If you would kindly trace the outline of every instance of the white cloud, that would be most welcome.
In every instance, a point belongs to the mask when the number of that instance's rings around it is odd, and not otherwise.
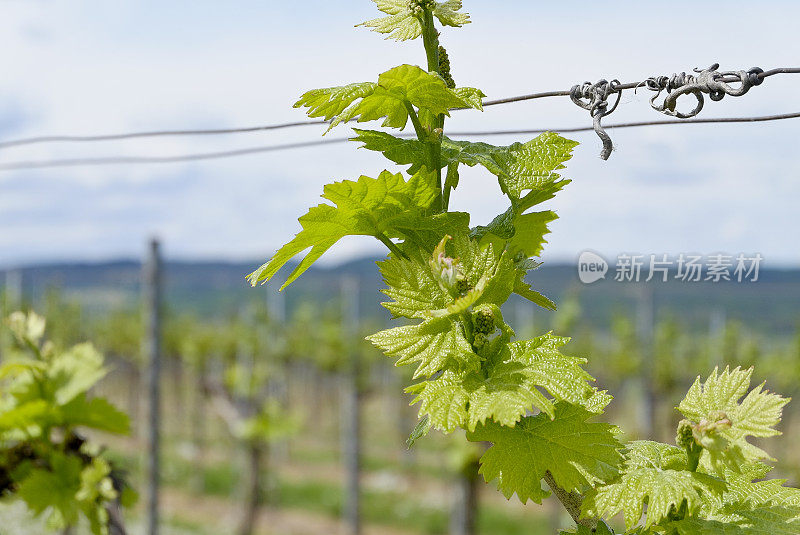
[[[4,83],[0,92],[0,136],[109,132],[145,129],[251,125],[301,119],[303,114],[289,106],[303,89],[374,78],[376,73],[402,62],[423,62],[419,43],[395,44],[351,25],[374,14],[368,1],[291,3],[246,1],[232,2],[56,0],[3,2],[0,19],[0,50]],[[169,165],[68,168],[0,173],[0,264],[42,259],[137,255],[150,232],[164,235],[167,251],[176,256],[265,256],[297,232],[296,218],[317,201],[325,181],[376,173],[386,164],[376,155],[344,144],[223,160]],[[797,263],[800,255],[786,240],[787,230],[797,228],[798,164],[794,161],[795,123],[667,127],[611,131],[617,149],[608,162],[598,160],[599,142],[593,133],[573,135],[582,142],[565,174],[576,181],[549,205],[563,217],[553,226],[549,258],[569,258],[587,246],[602,252],[760,251],[768,258]],[[787,66],[800,57],[800,45],[792,37],[800,6],[789,2],[733,3],[721,11],[714,4],[680,3],[655,15],[648,4],[623,2],[600,6],[467,1],[474,23],[462,30],[444,32],[457,82],[482,87],[490,98],[567,87],[587,79],[619,77],[623,81],[719,62],[726,68]],[[43,145],[2,150],[0,161],[110,155],[173,155],[314,139],[321,129],[307,127],[253,135],[140,140],[121,143]],[[589,125],[588,113],[564,99],[548,99],[453,115],[447,126],[455,130]],[[704,116],[790,112],[795,79],[774,77],[747,96],[706,105]],[[473,222],[484,222],[506,207],[492,178],[468,169],[452,203],[474,213]],[[609,122],[657,118],[644,91],[626,97]],[[353,239],[330,252],[328,259],[339,259],[378,247],[365,239]],[[770,20],[770,31],[756,30],[762,20]]]

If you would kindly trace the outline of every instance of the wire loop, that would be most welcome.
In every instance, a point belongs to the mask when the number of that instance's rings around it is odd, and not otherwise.
[[[650,99],[651,107],[659,112],[682,119],[694,117],[698,115],[704,106],[706,94],[713,101],[721,101],[726,95],[733,96],[741,96],[747,93],[752,86],[760,85],[763,81],[763,77],[758,76],[764,72],[761,68],[755,67],[745,71],[718,71],[720,64],[714,64],[706,69],[694,69],[694,74],[688,74],[684,72],[670,76],[661,76],[648,78],[645,82],[645,87],[656,93]],[[684,95],[691,95],[695,97],[697,105],[690,111],[685,113],[677,110],[677,100]],[[663,91],[667,93],[663,101],[659,104],[657,100]]]
[[[570,99],[578,106],[589,111],[593,119],[593,129],[604,145],[600,155],[603,160],[607,160],[613,150],[613,142],[602,126],[601,119],[615,111],[621,99],[622,92],[620,88],[620,81],[615,79],[610,81],[603,79],[594,84],[587,82],[573,86],[570,91]],[[617,98],[610,109],[608,99],[611,94],[616,94]]]

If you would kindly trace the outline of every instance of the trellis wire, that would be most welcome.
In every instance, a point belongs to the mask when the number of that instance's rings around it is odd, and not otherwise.
[[[5,171],[62,167],[115,165],[122,164],[161,164],[219,159],[286,150],[344,143],[352,139],[347,137],[341,137],[303,142],[291,143],[224,151],[157,157],[122,156],[118,157],[57,159],[41,161],[23,161],[0,164],[0,172]],[[784,114],[748,117],[700,118],[681,120],[662,120],[620,123],[605,125],[605,129],[640,127],[647,126],[722,123],[739,123],[771,121],[800,118],[800,111]],[[591,131],[595,128],[591,127],[577,127],[555,128],[449,132],[451,136],[467,137],[536,134],[550,131],[564,133]],[[414,137],[408,134],[400,137]]]
[[[323,120],[309,120],[248,127],[229,128],[167,130],[132,132],[116,134],[92,135],[61,135],[41,136],[4,141],[0,141],[0,149],[34,144],[60,142],[98,142],[153,137],[221,135],[275,130],[295,127],[328,124]],[[481,104],[487,107],[543,98],[563,96],[575,97],[577,89],[593,84],[586,83],[574,86],[570,90],[541,92],[485,101]],[[614,92],[644,87],[652,90],[659,85],[659,81],[674,82],[692,75],[674,74],[670,77],[656,76],[637,82],[614,84]],[[757,85],[766,78],[778,74],[800,74],[800,67],[781,67],[765,71],[755,68],[750,70],[758,81],[752,84]],[[739,77],[730,73],[720,73],[719,81],[727,84],[741,81]],[[663,88],[671,92],[678,88]],[[456,108],[461,110],[469,108]]]

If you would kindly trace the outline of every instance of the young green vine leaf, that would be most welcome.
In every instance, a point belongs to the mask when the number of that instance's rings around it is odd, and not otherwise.
[[[764,382],[749,391],[753,369],[743,370],[738,367],[732,370],[727,368],[720,373],[715,369],[704,383],[698,377],[677,409],[693,424],[693,436],[707,453],[704,457],[716,471],[725,467],[734,471],[747,462],[772,458],[763,450],[747,441],[748,437],[769,437],[781,434],[774,427],[779,423],[783,408],[789,399],[763,390]]]
[[[538,504],[550,494],[541,488],[541,481],[548,470],[558,485],[569,492],[581,492],[591,485],[613,478],[622,459],[619,450],[621,446],[617,438],[615,427],[609,424],[588,421],[594,414],[582,407],[559,401],[554,407],[554,419],[543,413],[536,416],[524,418],[513,427],[490,421],[467,433],[469,441],[487,441],[493,444],[482,457],[480,470],[487,482],[497,480],[498,489],[508,498],[515,494],[524,504],[529,498]]]
[[[316,89],[307,92],[295,103],[294,107],[307,107],[309,117],[321,117],[331,122],[329,130],[341,123],[353,120],[361,122],[384,119],[382,126],[403,129],[410,118],[416,123],[422,119],[424,125],[431,126],[430,118],[440,115],[449,115],[449,110],[455,108],[472,107],[480,109],[480,104],[474,100],[478,90],[470,89],[458,91],[450,89],[438,74],[427,72],[417,66],[405,64],[380,74],[377,84],[369,82],[352,84],[345,86]],[[418,134],[420,125],[415,124]]]
[[[638,524],[647,503],[647,513],[644,527],[648,528],[667,519],[684,506],[689,514],[696,513],[702,503],[704,495],[713,494],[721,495],[725,488],[725,482],[708,474],[690,471],[685,453],[680,448],[650,441],[634,441],[626,446],[625,461],[618,478],[605,485],[597,487],[588,493],[584,502],[583,511],[586,516],[597,516],[609,518],[623,511],[626,529],[632,529]]]
[[[401,175],[384,171],[376,178],[363,176],[356,182],[347,180],[326,185],[322,197],[336,204],[336,208],[326,203],[310,209],[308,213],[299,219],[303,229],[293,240],[282,247],[270,261],[248,276],[251,284],[270,279],[282,266],[298,253],[310,247],[311,251],[295,269],[282,287],[286,286],[298,277],[326,251],[343,237],[350,235],[368,235],[387,241],[391,238],[403,237],[402,228],[413,228],[416,221],[429,214],[438,198],[434,175],[422,170],[406,181]]]
[[[446,0],[442,2],[431,0],[373,0],[380,11],[385,12],[388,16],[367,21],[358,25],[368,27],[379,33],[387,34],[387,37],[399,41],[412,40],[421,36],[423,32],[423,15],[426,8],[445,26],[460,27],[470,22],[468,14],[458,12],[462,7],[462,0]]]

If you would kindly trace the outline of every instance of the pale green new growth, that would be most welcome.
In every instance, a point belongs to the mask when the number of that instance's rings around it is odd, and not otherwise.
[[[444,80],[435,73],[429,73],[417,66],[405,64],[394,68],[380,75],[377,84],[368,82],[351,84],[344,86],[310,90],[302,95],[293,107],[309,107],[309,117],[322,117],[326,120],[332,120],[328,130],[343,122],[354,120],[363,122],[385,118],[381,126],[403,129],[407,124],[410,113],[437,115],[449,115],[449,109],[464,107],[473,107],[480,108],[480,101],[476,105],[474,89],[467,89],[457,92],[448,88]],[[417,111],[413,111],[412,105]]]
[[[502,425],[512,426],[534,407],[555,419],[555,402],[543,393],[548,393],[556,399],[582,405],[599,413],[611,398],[605,394],[597,392],[589,383],[594,379],[580,367],[586,360],[563,355],[558,349],[568,340],[547,334],[528,341],[511,343],[501,349],[484,371],[465,368],[447,368],[439,376],[406,388],[408,392],[415,394],[414,403],[420,402],[420,416],[428,415],[431,423],[436,428],[449,433],[459,426],[473,431],[476,426],[490,418]]]
[[[728,485],[723,500],[709,503],[708,512],[721,520],[720,515],[735,514],[736,508],[744,504],[751,506],[773,505],[800,508],[800,489],[784,486],[787,480],[781,479],[764,479],[772,468],[762,463],[749,463],[739,467],[738,471],[727,470],[724,475]]]
[[[672,529],[679,535],[797,535],[800,531],[800,510],[796,508],[791,508],[779,506],[766,506],[753,509],[745,509],[740,512],[741,521],[735,522],[727,522],[698,518],[688,518],[666,524],[666,529]]]
[[[507,253],[498,254],[491,244],[483,247],[467,236],[465,228],[453,238],[451,257],[461,259],[460,268],[466,281],[472,288],[463,295],[458,296],[447,292],[439,285],[427,263],[417,256],[409,260],[394,258],[380,263],[381,271],[389,288],[383,292],[395,301],[382,304],[395,315],[416,318],[443,317],[461,313],[471,306],[483,303],[501,304],[506,301],[513,290],[514,266]]]
[[[335,203],[336,207],[324,203],[310,209],[300,220],[303,229],[293,240],[282,247],[270,261],[248,276],[252,284],[269,279],[287,262],[300,252],[311,247],[311,251],[295,269],[282,287],[287,286],[301,274],[326,251],[340,239],[348,235],[366,235],[386,239],[400,236],[398,229],[404,226],[413,229],[416,221],[426,215],[437,198],[437,190],[432,174],[422,171],[405,181],[401,175],[384,171],[375,179],[363,176],[356,182],[347,180],[326,185],[322,197]]]
[[[448,306],[454,298],[443,290],[434,278],[430,268],[420,252],[411,252],[408,259],[392,258],[378,263],[381,273],[388,288],[382,291],[394,301],[382,303],[395,317],[418,318],[425,318],[427,311],[438,309]]]
[[[536,194],[559,182],[560,176],[556,171],[564,168],[564,163],[572,157],[572,149],[578,144],[548,131],[525,143],[517,143],[507,146],[496,146],[480,142],[456,141],[443,136],[440,167],[446,167],[453,163],[464,164],[470,166],[481,165],[498,178],[501,189],[508,196],[519,213],[545,199],[537,199]],[[418,140],[398,138],[383,132],[364,130],[355,130],[358,135],[352,140],[364,142],[364,148],[381,152],[389,159],[401,165],[412,165],[408,172],[413,173],[423,165],[432,168],[432,163],[425,151],[425,144]]]
[[[419,362],[418,367],[414,374],[415,379],[421,376],[430,376],[447,367],[468,367],[475,356],[459,325],[452,318],[434,318],[417,325],[404,326],[382,331],[366,338],[388,356],[398,357],[397,366]]]
[[[595,423],[587,421],[594,415],[581,407],[562,402],[555,404],[555,420],[543,414],[524,418],[512,428],[491,421],[466,435],[470,441],[487,441],[493,444],[482,457],[480,470],[487,482],[497,480],[498,489],[509,499],[515,493],[524,504],[529,498],[538,503],[550,494],[541,488],[541,480],[549,470],[558,486],[568,491],[583,491],[587,486],[601,482],[614,476],[622,459],[614,426],[604,423]]]
[[[747,441],[747,437],[768,437],[780,434],[774,427],[779,423],[783,407],[789,400],[778,395],[763,390],[764,382],[748,392],[753,369],[742,370],[738,367],[732,370],[727,368],[719,374],[716,368],[704,383],[698,377],[678,407],[684,416],[695,423],[695,439],[705,448],[709,462],[715,470],[720,470],[723,464],[734,471],[745,462],[771,458],[766,452]]]
[[[468,14],[458,12],[462,6],[461,0],[446,0],[442,2],[413,0],[374,0],[379,10],[387,14],[388,16],[367,21],[358,25],[368,27],[379,33],[387,34],[387,39],[389,38],[401,41],[416,39],[422,35],[423,29],[421,18],[421,11],[422,5],[432,5],[432,14],[445,26],[459,27],[470,22]]]
[[[673,513],[677,513],[683,502],[691,514],[700,507],[704,494],[721,494],[725,487],[724,481],[703,473],[689,471],[685,452],[676,447],[649,441],[635,441],[627,445],[626,458],[619,478],[608,484],[594,489],[587,494],[583,507],[583,514],[590,516],[600,516],[608,518],[624,511],[626,529],[632,529],[639,521],[643,513],[644,504],[647,503],[646,527],[659,523]]]
[[[676,529],[677,533],[685,535],[708,534],[762,535],[767,534],[796,534],[800,528],[800,489],[784,486],[785,479],[762,480],[770,470],[768,466],[758,463],[748,463],[738,467],[738,471],[724,469],[724,478],[727,483],[727,490],[721,495],[710,495],[704,496],[700,517],[688,518],[668,523],[667,526]]]
[[[517,143],[507,146],[494,146],[489,144],[452,140],[446,137],[443,141],[443,155],[451,154],[449,159],[471,166],[480,165],[499,178],[502,191],[511,198],[513,206],[521,199],[525,190],[538,190],[558,180],[560,176],[556,171],[564,168],[564,163],[572,157],[572,150],[578,143],[548,131],[525,143]]]

